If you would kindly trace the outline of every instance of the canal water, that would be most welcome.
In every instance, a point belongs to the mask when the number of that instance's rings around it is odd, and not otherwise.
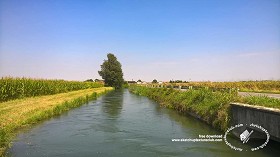
[[[12,147],[7,151],[8,156],[19,157],[42,157],[46,156],[53,157],[75,157],[79,156],[84,157],[100,156],[125,157],[162,156],[160,157],[187,156],[251,156],[257,157],[272,156],[277,156],[280,152],[275,146],[268,146],[261,150],[253,152],[240,152],[233,150],[223,142],[175,142],[171,140],[177,138],[179,139],[198,138],[199,135],[221,135],[222,133],[215,130],[204,123],[192,117],[180,114],[173,110],[162,108],[154,101],[142,96],[135,95],[126,90],[114,91],[107,94],[76,109],[74,109],[58,117],[53,118],[30,129],[19,134],[14,141]],[[236,139],[231,139],[232,141],[241,143]]]

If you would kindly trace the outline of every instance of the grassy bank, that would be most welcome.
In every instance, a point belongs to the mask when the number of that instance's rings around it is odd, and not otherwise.
[[[102,87],[98,88],[87,89],[52,95],[45,96],[41,96],[29,98],[18,99],[0,103],[0,156],[4,152],[12,138],[19,129],[30,125],[53,116],[58,115],[67,110],[80,106],[102,94],[110,90],[114,89],[110,87]]]
[[[17,78],[5,77],[0,79],[0,102],[21,98],[37,96],[44,95],[48,95],[62,93],[78,90],[92,88],[102,87],[104,85],[100,83],[90,82],[69,81],[61,80],[51,80],[41,79],[21,78]]]
[[[280,108],[280,100],[266,97],[239,97],[236,93],[220,92],[213,92],[210,90],[205,89],[182,91],[177,90],[173,89],[161,88],[152,88],[137,86],[130,86],[130,91],[136,94],[146,96],[160,103],[160,105],[165,107],[174,109],[179,111],[183,113],[189,113],[195,115],[202,120],[211,125],[215,128],[220,130],[225,131],[228,127],[230,120],[229,112],[230,110],[230,102],[242,102],[254,105],[258,105],[267,107],[271,107]]]

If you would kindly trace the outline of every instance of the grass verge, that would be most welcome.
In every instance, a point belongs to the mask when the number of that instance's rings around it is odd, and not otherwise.
[[[266,107],[275,108],[280,109],[280,99],[275,98],[271,98],[267,96],[246,96],[248,97],[244,97],[240,98],[240,102],[245,103],[252,105],[256,105]]]
[[[25,127],[43,120],[60,114],[63,112],[67,111],[72,108],[80,106],[86,103],[90,100],[96,99],[100,95],[114,89],[111,87],[102,87],[100,88],[95,88],[76,91],[71,92],[52,95],[34,97],[30,98],[18,99],[6,102],[0,103],[0,156],[2,156],[4,152],[8,147],[10,142],[15,135],[18,130]]]

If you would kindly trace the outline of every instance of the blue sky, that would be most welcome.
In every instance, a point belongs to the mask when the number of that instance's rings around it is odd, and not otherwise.
[[[77,80],[84,80],[90,78],[100,78],[98,71],[107,53],[114,53],[122,64],[125,80],[138,79],[149,81],[155,78],[164,81],[175,79],[198,81],[208,80],[215,81],[236,81],[243,80],[280,79],[280,0],[274,0],[186,0],[80,0],[46,0],[0,0],[0,77],[6,76]]]

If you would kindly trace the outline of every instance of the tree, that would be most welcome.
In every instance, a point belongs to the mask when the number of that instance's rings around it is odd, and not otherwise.
[[[101,71],[98,71],[99,75],[104,79],[105,85],[110,86],[117,88],[117,89],[122,87],[123,83],[124,83],[123,74],[120,62],[117,59],[114,55],[115,54],[108,53],[107,56],[108,60],[104,60],[103,64],[101,66]]]
[[[157,83],[158,82],[155,78],[152,82],[153,83]]]
[[[88,80],[84,81],[85,82],[93,82],[93,79],[86,79]]]

